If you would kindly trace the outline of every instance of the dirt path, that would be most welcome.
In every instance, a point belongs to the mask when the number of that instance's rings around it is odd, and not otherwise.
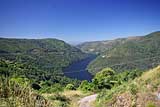
[[[97,95],[98,94],[93,94],[95,95],[91,95],[83,98],[79,101],[79,107],[91,107],[90,104],[90,103],[96,99]]]

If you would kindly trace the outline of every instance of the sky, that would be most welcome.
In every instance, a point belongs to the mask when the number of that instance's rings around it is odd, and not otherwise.
[[[32,38],[36,39],[43,38],[55,38],[64,40],[68,42],[81,42],[88,41],[107,40],[131,36],[138,36],[145,35],[152,32],[160,30],[160,0],[0,0],[0,37],[11,38],[27,38],[31,39]]]

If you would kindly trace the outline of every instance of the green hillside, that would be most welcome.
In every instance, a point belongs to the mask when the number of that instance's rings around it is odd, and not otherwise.
[[[52,103],[49,98],[45,98],[42,93],[54,93],[58,96],[54,98],[56,99],[54,100],[59,100],[63,99],[58,93],[62,92],[67,84],[72,84],[75,86],[79,84],[79,81],[68,78],[67,78],[61,74],[59,74],[59,75],[53,72],[46,71],[37,69],[32,67],[27,66],[20,63],[11,62],[11,61],[0,60],[0,107],[55,107]],[[63,107],[64,107],[64,103],[63,102]]]
[[[84,51],[91,52],[89,51],[87,50],[96,50],[91,53],[99,53],[99,55],[88,67],[89,71],[93,73],[94,74],[99,71],[103,68],[106,67],[110,67],[114,69],[115,70],[121,71],[135,69],[145,70],[156,66],[160,63],[160,32],[154,32],[145,36],[137,37],[133,37],[121,39],[118,39],[110,41],[93,42],[89,44],[90,43],[86,43],[89,45],[82,44],[80,48]]]
[[[132,40],[136,41],[142,38],[140,37],[132,37],[128,38],[121,38],[113,40],[96,41],[90,42],[85,42],[76,46],[79,48],[84,52],[89,53],[100,54],[106,51],[109,51],[115,47],[119,45],[123,44],[127,42],[134,41]]]
[[[96,102],[96,107],[121,107],[119,106],[125,107],[123,106],[130,107],[159,107],[160,105],[158,94],[160,89],[160,66],[157,67],[148,71],[144,72],[143,73],[140,77],[138,77],[133,80],[127,82],[123,82],[121,85],[111,88],[113,89],[108,90],[104,90],[100,92]]]
[[[80,85],[80,81],[75,79],[68,78],[63,74],[62,70],[70,64],[85,58],[89,55],[83,52],[79,49],[72,46],[68,44],[63,41],[55,39],[14,39],[0,38],[0,106],[7,107],[63,107],[67,107],[69,104],[69,99],[61,95],[61,92],[64,92],[66,90],[75,90]],[[43,94],[54,94],[50,97],[44,98]]]
[[[0,38],[0,58],[18,62],[36,67],[40,69],[56,71],[61,71],[63,67],[65,67],[69,65],[69,64],[73,62],[81,59],[85,57],[86,55],[78,49],[74,47],[71,46],[63,41],[55,39],[12,39]]]

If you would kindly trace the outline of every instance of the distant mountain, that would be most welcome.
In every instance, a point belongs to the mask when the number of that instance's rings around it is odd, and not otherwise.
[[[136,36],[138,37],[121,38],[120,38],[113,40],[96,41],[90,42],[85,42],[78,45],[76,46],[79,48],[84,52],[88,53],[92,53],[96,54],[103,53],[103,52],[108,51],[119,45],[124,44],[126,42],[132,41],[134,40],[138,40],[142,38],[140,37]]]
[[[63,68],[67,66],[71,63],[75,61],[79,60],[85,57],[87,55],[80,50],[68,44],[61,40],[53,39],[14,39],[0,38],[0,58],[2,59],[14,61],[28,65],[30,65],[36,67],[40,69],[56,71],[62,71]]]
[[[95,53],[100,55],[93,61],[92,61],[88,67],[89,71],[93,73],[94,74],[99,71],[103,68],[106,67],[110,67],[116,70],[123,71],[123,70],[138,69],[144,70],[150,68],[157,66],[159,63],[160,65],[160,31],[156,32],[154,32],[145,36],[136,37],[122,38],[113,40],[103,41],[90,42],[84,43],[77,46],[83,51],[89,53]]]

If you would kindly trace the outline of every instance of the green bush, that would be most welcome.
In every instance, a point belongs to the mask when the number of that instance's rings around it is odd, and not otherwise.
[[[129,91],[130,91],[132,95],[136,95],[136,94],[138,90],[138,88],[136,84],[134,83],[133,83],[129,85]]]
[[[57,93],[54,95],[49,97],[50,100],[57,100],[67,102],[70,100],[65,96],[58,93]]]
[[[85,81],[82,81],[79,87],[80,90],[85,91],[94,91],[95,89],[95,85],[91,82],[90,84],[87,80],[83,80]]]
[[[54,93],[63,91],[64,87],[61,85],[57,83],[51,86],[46,86],[41,88],[40,91],[42,93]]]
[[[70,99],[65,96],[58,93],[54,94],[56,95],[50,96],[48,98],[53,101],[58,101],[58,103],[55,103],[55,106],[60,107],[68,107],[70,102]]]
[[[115,81],[115,77],[114,79],[115,75],[115,71],[110,68],[104,68],[104,69],[96,74],[93,80],[93,84],[99,89],[108,88],[106,89],[111,89],[114,85],[116,83],[112,82]]]
[[[154,103],[153,102],[149,102],[149,104],[148,102],[146,107],[156,107]]]
[[[73,84],[67,84],[65,88],[65,89],[70,90],[75,90],[75,88]]]

